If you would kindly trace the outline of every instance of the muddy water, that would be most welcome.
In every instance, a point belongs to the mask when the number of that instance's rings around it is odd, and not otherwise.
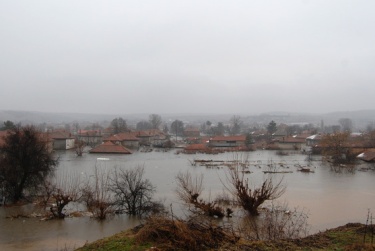
[[[60,152],[60,159],[59,172],[72,173],[83,178],[91,176],[95,166],[110,170],[117,166],[122,166],[130,168],[140,165],[145,167],[145,176],[156,186],[157,192],[155,197],[169,207],[171,203],[174,213],[181,213],[182,206],[175,196],[175,176],[181,171],[189,170],[194,174],[203,174],[205,191],[203,196],[212,198],[223,192],[223,183],[226,179],[225,168],[208,169],[200,166],[192,167],[189,160],[198,159],[211,159],[222,160],[247,159],[253,164],[249,169],[253,172],[248,176],[255,185],[260,182],[267,176],[261,171],[268,170],[267,164],[278,164],[283,163],[283,169],[294,173],[283,174],[272,174],[275,180],[283,177],[284,183],[287,187],[286,192],[278,201],[288,203],[289,207],[297,207],[308,212],[312,232],[336,226],[350,222],[365,222],[368,209],[375,210],[375,171],[360,172],[362,171],[349,172],[344,170],[337,172],[317,161],[307,162],[305,155],[293,154],[286,156],[278,156],[272,151],[258,151],[247,154],[238,154],[228,153],[216,155],[207,155],[203,154],[193,155],[176,155],[173,151],[166,153],[159,152],[143,153],[138,152],[129,156],[109,155],[94,155],[86,154],[82,157],[76,157],[74,152]],[[27,208],[8,208],[0,207],[0,250],[50,250],[73,249],[83,245],[86,241],[90,242],[95,240],[135,226],[139,220],[117,215],[112,219],[101,222],[86,217],[76,218],[70,218],[60,221],[40,221],[34,218],[6,219],[6,216],[27,210]],[[297,171],[297,165],[310,165],[315,173],[302,173]]]

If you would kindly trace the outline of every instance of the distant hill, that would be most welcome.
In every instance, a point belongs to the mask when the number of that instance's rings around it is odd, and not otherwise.
[[[96,122],[104,120],[111,120],[117,116],[115,115],[91,114],[67,113],[49,113],[29,111],[18,111],[0,110],[0,121],[4,121],[8,120],[12,121],[16,123],[28,124],[45,123],[51,123],[55,124],[62,123],[68,123],[76,121],[79,122],[85,121]]]
[[[272,119],[277,123],[311,123],[317,126],[323,121],[325,125],[337,125],[340,118],[350,118],[353,122],[356,129],[364,129],[370,124],[374,124],[375,120],[375,110],[361,110],[359,111],[342,111],[327,113],[320,113],[310,114],[282,112],[279,111],[275,112],[261,113],[257,115],[233,114],[201,114],[197,113],[179,114],[160,114],[165,122],[171,122],[176,119],[182,120],[187,123],[198,124],[208,120],[214,123],[221,122],[227,123],[233,115],[240,115],[242,119],[245,123],[253,123],[268,124]],[[0,110],[0,122],[8,120],[18,123],[27,124],[38,124],[42,123],[53,124],[59,124],[76,122],[83,123],[100,123],[105,121],[109,122],[118,117],[122,117],[127,120],[130,125],[139,121],[148,119],[149,114],[91,114],[69,113],[53,113],[29,111],[22,111]]]

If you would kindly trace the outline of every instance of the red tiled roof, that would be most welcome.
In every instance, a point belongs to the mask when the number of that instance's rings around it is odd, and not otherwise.
[[[210,141],[245,141],[246,139],[246,135],[238,135],[236,136],[217,136],[210,138]]]
[[[370,149],[368,150],[367,150],[357,156],[357,158],[361,159],[365,161],[374,161],[375,159],[375,149]]]
[[[209,148],[205,145],[207,144],[191,144],[187,146],[183,149],[185,150],[192,151],[197,151],[206,150]]]
[[[301,138],[290,136],[286,137],[283,137],[285,138],[279,140],[279,142],[286,143],[304,143],[306,142],[306,138]]]
[[[139,141],[139,140],[134,134],[134,132],[124,132],[126,133],[121,133],[113,135],[103,140],[104,141],[110,141],[114,142],[119,141]]]
[[[200,141],[203,143],[208,143],[211,137],[205,136],[203,137],[201,137]]]
[[[296,135],[293,137],[306,140],[306,138],[311,136],[311,133],[307,132],[303,132],[303,133]]]
[[[55,131],[50,133],[49,132],[49,137],[53,139],[71,139],[75,138],[71,135],[72,134],[64,131]]]
[[[78,135],[83,136],[100,136],[101,132],[100,130],[79,130]]]
[[[131,154],[131,151],[125,147],[124,146],[115,144],[109,141],[108,141],[94,148],[89,151],[91,153],[103,153],[126,154]]]

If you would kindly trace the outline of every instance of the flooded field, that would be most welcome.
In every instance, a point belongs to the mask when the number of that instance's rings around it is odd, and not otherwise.
[[[181,212],[182,204],[177,200],[174,190],[176,186],[175,177],[179,172],[189,170],[194,174],[204,174],[204,191],[203,196],[212,198],[223,193],[224,189],[222,182],[226,179],[225,173],[227,169],[223,167],[216,167],[192,166],[190,162],[196,159],[229,161],[239,159],[249,161],[251,174],[247,174],[253,183],[261,182],[268,175],[272,175],[276,178],[283,177],[287,189],[285,193],[278,201],[288,203],[289,207],[297,207],[308,212],[312,232],[323,230],[350,222],[365,222],[368,209],[375,210],[375,171],[370,170],[366,171],[351,170],[346,169],[338,170],[333,170],[328,166],[324,166],[318,159],[314,161],[306,161],[306,155],[294,154],[283,156],[276,155],[275,151],[258,151],[247,153],[226,153],[215,155],[207,155],[203,154],[191,155],[175,154],[175,150],[170,152],[151,152],[147,153],[137,152],[131,155],[122,156],[116,155],[98,155],[86,154],[82,157],[78,157],[72,152],[59,152],[60,158],[59,172],[66,172],[85,177],[90,176],[93,172],[95,165],[101,168],[110,170],[117,166],[123,166],[129,169],[140,165],[145,167],[145,177],[151,180],[152,184],[156,186],[155,198],[162,201],[167,207],[171,204],[175,213]],[[18,211],[27,210],[27,208],[8,208],[0,207],[0,250],[53,250],[72,249],[83,245],[86,241],[90,242],[132,227],[138,224],[139,220],[122,215],[116,216],[111,219],[99,222],[88,217],[68,218],[64,220],[40,221],[36,218],[7,219],[6,216]],[[277,166],[278,170],[285,170],[291,173],[279,174],[264,174],[271,164]],[[298,166],[309,166],[314,173],[297,172]]]

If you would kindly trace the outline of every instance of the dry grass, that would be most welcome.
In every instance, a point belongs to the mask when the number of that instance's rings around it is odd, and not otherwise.
[[[186,221],[181,220],[158,215],[148,218],[144,225],[139,230],[135,236],[136,240],[142,243],[147,242],[155,243],[163,250],[205,250],[219,247],[223,243],[234,243],[239,240],[234,234],[220,226],[218,226],[207,220],[202,220],[202,218],[193,218]]]

